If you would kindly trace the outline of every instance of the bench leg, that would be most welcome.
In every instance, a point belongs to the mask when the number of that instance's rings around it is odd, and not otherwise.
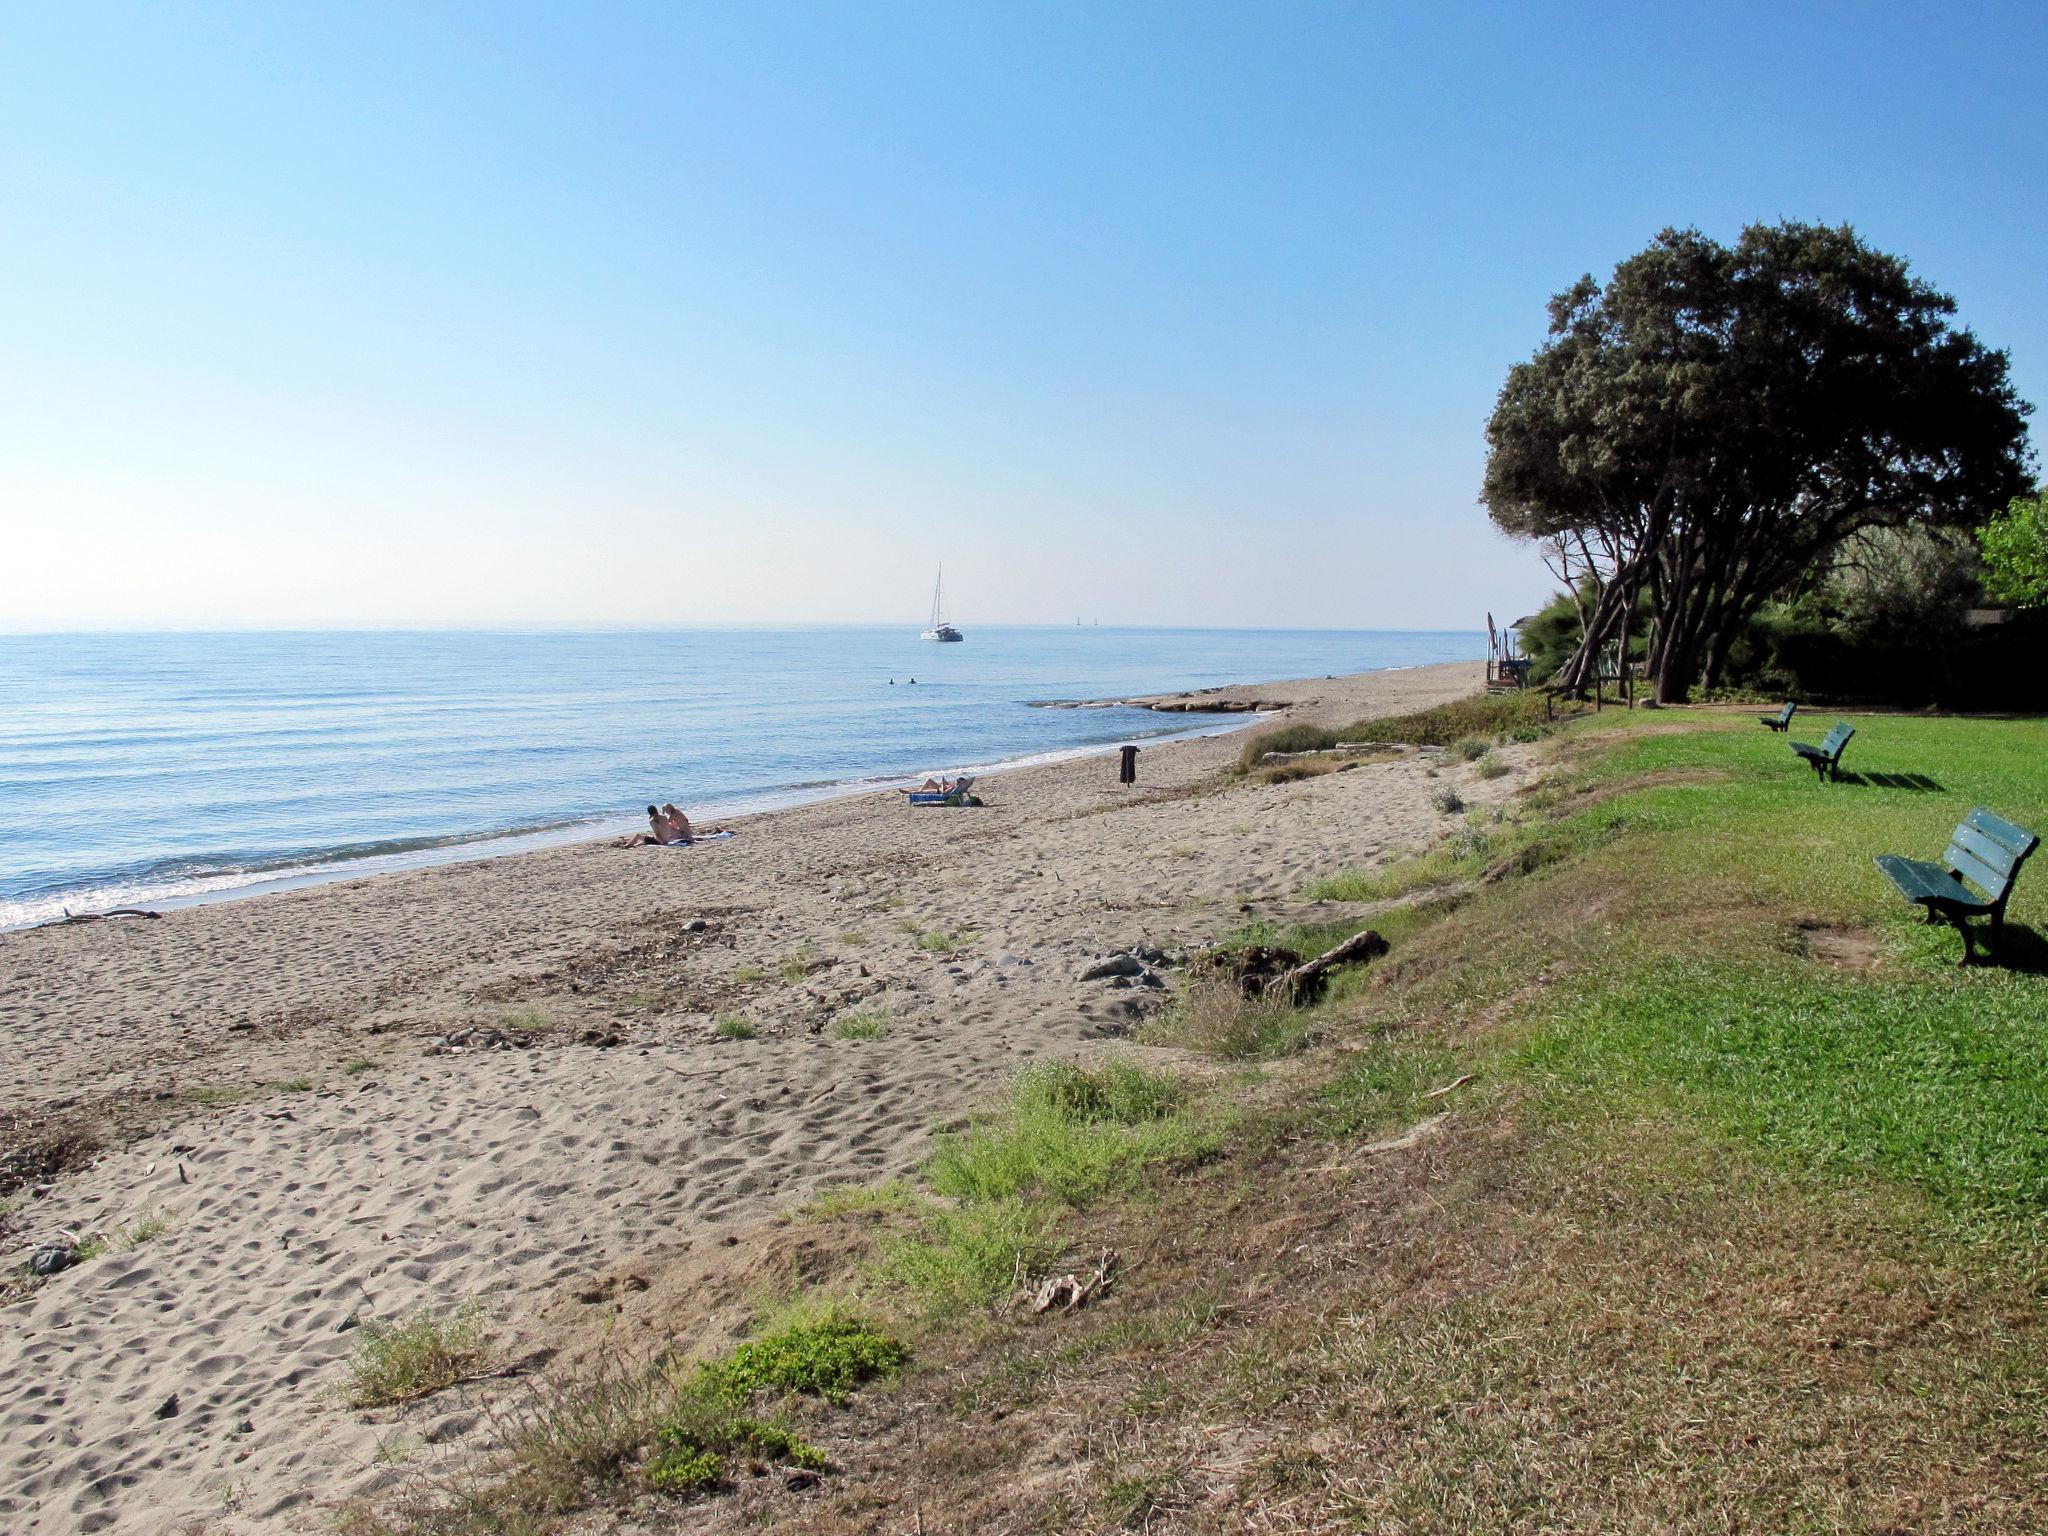
[[[1974,952],[1971,931],[1964,916],[1957,914],[1954,918],[1955,925],[1962,938],[1963,946],[1963,954],[1959,964],[1967,966],[1973,962]]]

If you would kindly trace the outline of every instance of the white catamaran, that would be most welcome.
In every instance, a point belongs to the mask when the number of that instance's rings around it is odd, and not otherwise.
[[[941,567],[938,579],[935,583],[929,627],[919,637],[928,641],[959,642],[964,640],[963,633],[943,619],[941,601],[943,575]]]

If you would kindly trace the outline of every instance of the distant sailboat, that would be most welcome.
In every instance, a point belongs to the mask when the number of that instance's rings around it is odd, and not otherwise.
[[[946,642],[959,642],[964,640],[963,633],[943,619],[942,608],[942,586],[943,574],[941,569],[935,585],[929,626],[919,637],[924,640]]]

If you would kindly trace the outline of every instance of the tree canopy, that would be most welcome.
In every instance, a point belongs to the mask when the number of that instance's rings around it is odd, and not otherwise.
[[[1787,223],[1748,226],[1732,249],[1691,230],[1666,230],[1645,250],[1621,263],[1604,289],[1588,275],[1550,301],[1550,340],[1528,361],[1512,367],[1487,427],[1489,451],[1481,499],[1503,531],[1541,543],[1570,590],[1591,592],[1580,649],[1557,675],[1560,686],[1582,687],[1646,594],[1651,626],[1648,663],[1660,700],[1681,701],[1698,681],[1712,683],[1736,634],[1764,601],[1820,570],[1841,543],[1868,528],[1971,528],[2028,487],[2027,406],[2010,387],[2007,358],[1950,323],[1955,301],[1912,276],[1904,260],[1867,247],[1851,229]]]
[[[2017,498],[1985,524],[1978,534],[1989,589],[2002,600],[2024,608],[2048,605],[2048,490],[2032,496]]]

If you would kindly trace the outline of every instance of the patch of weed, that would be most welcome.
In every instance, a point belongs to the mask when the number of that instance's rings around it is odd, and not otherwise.
[[[453,1385],[478,1359],[486,1330],[484,1314],[473,1302],[442,1316],[425,1310],[402,1322],[365,1321],[363,1336],[348,1364],[343,1399],[349,1406],[360,1409],[386,1406],[414,1400]]]
[[[744,1016],[734,1013],[725,1013],[718,1016],[714,1024],[714,1033],[717,1038],[728,1040],[746,1040],[756,1038],[758,1032],[754,1024]]]
[[[856,1042],[877,1041],[887,1038],[891,1031],[891,1022],[887,1011],[875,1008],[855,1009],[842,1016],[832,1027],[832,1034],[837,1039]]]

